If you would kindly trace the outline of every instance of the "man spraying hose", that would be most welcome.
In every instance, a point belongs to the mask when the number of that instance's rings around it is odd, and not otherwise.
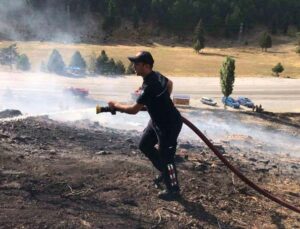
[[[177,177],[176,164],[175,166],[174,158],[176,151],[177,139],[182,127],[182,119],[180,114],[174,105],[170,97],[172,90],[172,81],[159,73],[154,71],[153,70],[154,59],[150,53],[145,51],[141,51],[135,56],[127,58],[133,63],[136,74],[143,77],[143,83],[140,89],[140,93],[134,105],[126,105],[111,101],[108,104],[111,109],[130,114],[137,114],[142,108],[146,107],[151,118],[147,126],[143,132],[139,145],[140,150],[149,158],[153,165],[161,174],[154,179],[155,184],[159,184],[160,182],[164,182],[166,189],[158,193],[158,197],[165,200],[169,200],[176,199],[180,194],[180,190]],[[158,144],[158,149],[154,146]]]
[[[151,117],[151,119],[147,127],[144,131],[140,144],[140,148],[152,162],[155,167],[161,172],[161,176],[166,186],[166,190],[159,193],[159,197],[166,200],[172,200],[179,196],[179,187],[177,177],[176,168],[174,162],[174,157],[176,149],[177,139],[182,126],[182,122],[198,135],[223,163],[243,181],[248,185],[261,194],[273,201],[295,212],[300,213],[299,208],[273,195],[268,191],[260,187],[246,177],[238,170],[233,166],[227,160],[216,148],[200,130],[188,120],[180,115],[170,99],[170,94],[172,91],[172,84],[170,80],[156,72],[152,71],[154,60],[149,52],[140,52],[134,57],[129,58],[134,64],[137,75],[143,76],[143,84],[141,88],[142,92],[138,98],[136,104],[131,106],[121,104],[114,102],[110,102],[108,107],[96,106],[96,113],[109,112],[116,115],[116,111],[125,112],[131,114],[135,114],[146,106]],[[160,145],[158,150],[154,147],[157,143]],[[157,184],[162,179],[156,179]]]

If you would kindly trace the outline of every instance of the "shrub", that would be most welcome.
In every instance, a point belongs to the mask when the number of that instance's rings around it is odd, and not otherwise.
[[[29,71],[31,67],[31,65],[29,61],[29,59],[26,54],[23,54],[19,56],[17,60],[17,64],[16,65],[17,69],[24,71]]]
[[[279,76],[279,73],[282,73],[284,70],[284,68],[281,63],[279,63],[273,67],[272,70],[276,75],[277,76]]]

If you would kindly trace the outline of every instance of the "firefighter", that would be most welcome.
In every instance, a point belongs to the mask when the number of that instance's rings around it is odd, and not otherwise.
[[[145,107],[147,110],[151,118],[147,126],[144,130],[139,144],[139,148],[149,159],[155,168],[159,171],[159,175],[154,180],[156,185],[163,181],[165,185],[165,189],[159,192],[158,197],[165,200],[172,200],[180,197],[180,190],[177,175],[176,166],[174,160],[177,144],[177,139],[182,127],[182,119],[180,114],[174,105],[170,97],[173,87],[172,81],[158,72],[153,71],[154,60],[150,52],[142,51],[133,56],[127,58],[134,64],[134,68],[137,75],[143,77],[143,83],[141,87],[140,94],[137,99],[135,104],[131,105],[126,105],[113,101],[108,102],[109,107],[118,111],[130,114],[135,114]],[[156,144],[158,144],[158,148],[155,148]]]

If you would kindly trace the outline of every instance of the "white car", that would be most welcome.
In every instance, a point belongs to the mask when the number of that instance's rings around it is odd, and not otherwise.
[[[215,101],[211,98],[206,97],[202,97],[201,100],[202,103],[205,104],[213,106],[216,106],[217,102]]]

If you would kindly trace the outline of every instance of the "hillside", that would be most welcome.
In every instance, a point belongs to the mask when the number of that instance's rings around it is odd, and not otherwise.
[[[241,30],[246,34],[259,26],[263,26],[273,33],[294,34],[300,27],[300,3],[296,0],[267,0],[263,1],[257,0],[220,0],[216,1],[202,0],[141,0],[137,1],[133,0],[124,1],[116,0],[67,0],[55,1],[47,0],[43,1],[37,0],[12,0],[7,2],[3,1],[0,4],[0,38],[16,40],[45,40],[49,41],[71,38],[79,42],[103,41],[121,27],[128,27],[129,31],[138,31],[139,36],[145,33],[160,37],[165,32],[170,36],[175,35],[180,39],[189,38],[197,23],[202,19],[207,35],[236,38]],[[150,29],[144,31],[145,27]],[[128,26],[124,21],[128,22]]]
[[[197,55],[191,47],[184,45],[167,41],[160,43],[151,43],[147,45],[134,42],[121,42],[95,45],[83,43],[77,44],[67,44],[61,43],[32,41],[28,42],[20,41],[4,41],[0,42],[0,48],[8,46],[13,43],[17,43],[19,53],[25,53],[29,58],[34,71],[39,70],[42,60],[46,63],[53,49],[58,49],[62,55],[66,64],[70,64],[70,58],[76,50],[79,50],[88,63],[89,57],[93,52],[98,56],[103,48],[108,55],[116,60],[122,60],[127,66],[129,63],[126,56],[133,55],[141,50],[147,50],[151,51],[155,59],[155,69],[167,75],[178,76],[219,76],[219,69],[226,56],[233,56],[236,60],[236,72],[237,76],[270,76],[272,73],[271,69],[279,62],[283,63],[285,70],[281,76],[288,77],[300,77],[300,55],[295,52],[296,45],[296,39],[283,36],[277,36],[273,38],[274,42],[273,47],[266,52],[262,52],[257,43],[257,35],[250,38],[248,46],[241,46],[235,43],[225,40],[218,41],[212,40],[207,48],[203,49],[201,54]]]
[[[182,197],[176,201],[167,202],[160,200],[156,197],[158,190],[154,188],[151,180],[155,173],[147,160],[136,148],[140,132],[122,132],[106,128],[96,123],[85,120],[72,123],[60,123],[44,117],[21,120],[0,121],[0,195],[1,211],[0,216],[1,226],[8,228],[160,228],[299,228],[299,218],[297,214],[278,205],[260,195],[248,187],[230,172],[205,146],[187,141],[180,142],[177,157],[180,181],[182,189]],[[245,152],[242,148],[234,147],[227,141],[223,141],[221,146],[225,151],[224,156],[256,183],[292,204],[299,207],[299,159],[286,156],[275,157],[270,154],[259,154],[254,150]],[[230,141],[245,142],[256,142],[250,137],[239,135],[232,135]],[[278,128],[276,122],[262,121],[270,127]],[[253,119],[262,123],[261,119],[253,117]],[[287,127],[291,131],[300,131],[293,128]],[[240,118],[245,117],[241,113]]]

